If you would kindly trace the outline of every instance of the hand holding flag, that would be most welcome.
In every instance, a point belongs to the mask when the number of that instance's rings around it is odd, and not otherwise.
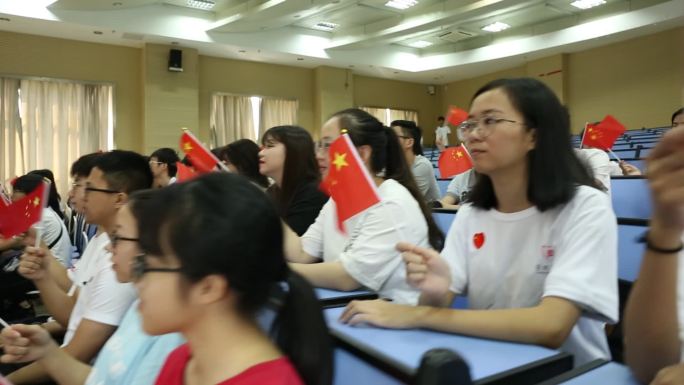
[[[445,150],[441,153],[438,162],[439,171],[442,178],[448,178],[455,175],[463,173],[473,168],[472,160],[467,150],[462,143],[459,147],[451,147]]]
[[[581,145],[607,150],[611,148],[618,137],[622,135],[626,130],[625,126],[618,121],[611,115],[607,115],[601,122],[594,124],[587,124],[582,140]]]
[[[332,198],[335,203],[337,211],[338,228],[345,233],[343,222],[351,217],[380,202],[376,186],[359,156],[348,134],[343,134],[331,144],[329,151],[330,165],[327,175],[321,184],[321,189]]]

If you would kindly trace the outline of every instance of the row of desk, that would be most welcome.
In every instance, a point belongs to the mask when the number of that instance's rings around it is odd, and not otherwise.
[[[458,383],[446,382],[444,378],[419,376],[421,361],[426,352],[439,348],[451,350],[461,356],[469,367],[468,376],[472,382],[463,382],[463,384],[541,384],[545,385],[562,384],[600,384],[633,385],[638,384],[627,368],[616,363],[597,361],[574,369],[571,355],[544,347],[478,338],[419,329],[399,330],[385,329],[366,326],[350,326],[338,322],[345,303],[354,299],[365,299],[374,297],[372,293],[363,291],[351,292],[339,292],[331,290],[317,289],[317,294],[324,305],[324,315],[335,344],[335,385],[359,385],[363,384],[384,385],[409,384],[430,385],[462,385]]]

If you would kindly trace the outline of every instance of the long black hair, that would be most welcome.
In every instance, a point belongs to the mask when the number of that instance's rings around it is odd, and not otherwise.
[[[366,112],[359,109],[347,109],[336,113],[331,117],[339,119],[340,127],[346,130],[355,146],[369,145],[372,150],[370,162],[370,167],[373,173],[384,173],[385,179],[394,179],[406,188],[418,203],[427,223],[429,242],[434,249],[441,250],[444,243],[444,235],[435,222],[416,184],[403,152],[399,144],[398,139],[393,129],[385,126],[373,116]]]
[[[684,114],[684,106],[673,113],[671,117],[671,124],[674,125],[674,120],[675,122],[676,117],[682,114]]]
[[[254,141],[247,139],[240,139],[218,149],[218,158],[223,161],[227,161],[235,166],[239,173],[265,189],[270,185],[267,177],[259,173],[259,147]]]
[[[303,128],[298,126],[277,126],[269,129],[263,134],[262,143],[264,146],[270,140],[282,143],[285,147],[285,159],[281,186],[273,185],[268,189],[269,193],[273,198],[281,216],[285,216],[297,190],[303,185],[307,183],[316,182],[320,181],[320,172],[317,161],[315,157],[315,146],[310,133]]]
[[[529,181],[527,191],[527,199],[541,211],[569,202],[575,194],[578,185],[596,186],[591,173],[576,156],[570,141],[570,118],[567,110],[560,102],[556,95],[541,81],[531,78],[497,79],[486,84],[475,93],[471,102],[480,95],[491,90],[500,89],[506,94],[514,108],[524,117],[524,127],[528,130],[535,130],[535,148],[528,152],[527,157]],[[491,179],[487,175],[479,174],[475,185],[468,196],[475,207],[486,209],[495,208],[498,204]]]
[[[61,210],[59,196],[55,187],[54,176],[51,180],[44,172],[50,170],[34,170],[23,176],[16,179],[13,186],[13,190],[27,194],[31,193],[42,183],[45,178],[51,181],[50,185],[47,205],[63,220],[64,216]],[[49,175],[52,175],[51,170]]]
[[[185,183],[172,185],[147,194],[153,199],[137,199],[135,205],[145,205],[144,209],[134,208],[139,214],[140,246],[150,255],[169,259],[172,254],[179,260],[184,281],[192,283],[212,274],[223,275],[237,294],[236,310],[247,319],[254,319],[256,313],[263,308],[276,293],[282,301],[272,328],[276,343],[293,364],[306,385],[329,385],[332,381],[332,349],[322,311],[311,286],[302,278],[290,270],[283,253],[283,235],[280,218],[269,198],[242,176],[223,173],[209,173]]]

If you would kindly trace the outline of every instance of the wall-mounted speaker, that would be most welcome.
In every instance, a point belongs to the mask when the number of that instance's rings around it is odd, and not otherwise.
[[[427,91],[429,95],[435,95],[436,91],[436,89],[434,85],[431,85],[427,86]]]
[[[183,72],[182,63],[182,50],[176,49],[170,49],[169,53],[168,68],[169,71],[179,72]]]

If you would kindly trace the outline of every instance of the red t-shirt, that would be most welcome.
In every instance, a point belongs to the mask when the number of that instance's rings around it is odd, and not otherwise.
[[[281,358],[261,363],[253,366],[235,376],[216,385],[304,385],[292,364],[285,356]],[[174,350],[168,357],[156,381],[155,385],[184,385],[184,372],[191,355],[188,344],[184,344]]]

